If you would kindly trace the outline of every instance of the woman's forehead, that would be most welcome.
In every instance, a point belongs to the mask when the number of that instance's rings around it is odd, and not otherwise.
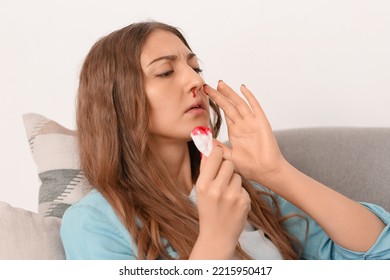
[[[162,30],[156,30],[151,33],[148,37],[143,45],[141,52],[141,62],[144,66],[148,64],[157,58],[164,56],[182,56],[187,57],[191,52],[180,38],[173,33],[168,31]]]

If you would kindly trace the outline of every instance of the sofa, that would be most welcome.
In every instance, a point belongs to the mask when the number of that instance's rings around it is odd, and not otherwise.
[[[34,113],[24,114],[23,119],[27,137],[41,183],[39,193],[37,213],[14,207],[5,202],[0,202],[0,259],[66,259],[59,233],[62,215],[68,206],[76,202],[92,189],[80,168],[75,132],[44,116]],[[286,159],[299,170],[355,200],[376,203],[390,211],[390,128],[342,127],[316,127],[279,130],[274,132],[281,150]]]

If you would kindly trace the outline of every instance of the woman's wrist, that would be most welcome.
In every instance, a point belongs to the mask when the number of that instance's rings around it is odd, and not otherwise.
[[[236,246],[236,242],[230,238],[228,238],[222,234],[214,237],[210,234],[200,234],[194,246],[189,258],[194,260],[199,259],[209,259],[209,260],[213,259],[217,260],[221,259],[232,259],[234,256]]]
[[[277,189],[273,189],[281,185],[284,185],[283,182],[288,180],[288,177],[296,170],[288,161],[283,158],[281,158],[278,164],[275,164],[275,166],[272,170],[265,173],[260,172],[258,171],[254,171],[253,181],[254,181],[274,191]]]

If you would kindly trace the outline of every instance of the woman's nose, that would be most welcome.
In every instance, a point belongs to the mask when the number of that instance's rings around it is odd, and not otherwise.
[[[198,87],[193,87],[191,90],[192,96],[195,98],[197,94],[198,89],[196,88]]]
[[[204,81],[201,75],[192,68],[191,68],[187,71],[186,72],[188,76],[186,80],[187,85],[186,88],[188,89],[185,91],[192,95],[194,98],[202,91],[202,86],[204,85]]]

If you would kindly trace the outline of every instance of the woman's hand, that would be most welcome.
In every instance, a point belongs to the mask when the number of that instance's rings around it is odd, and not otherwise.
[[[232,162],[223,159],[223,149],[219,147],[215,147],[208,158],[203,157],[201,163],[200,174],[196,183],[196,202],[199,214],[200,233],[197,241],[191,254],[190,258],[194,259],[198,258],[205,259],[233,259],[238,239],[245,225],[250,207],[250,198],[246,190],[242,188],[241,176],[234,172],[235,168]]]
[[[219,80],[217,90],[207,85],[204,86],[204,90],[220,107],[224,111],[227,125],[229,140],[231,144],[232,148],[224,147],[224,158],[233,162],[238,172],[246,178],[263,184],[272,176],[278,172],[282,165],[286,163],[279,149],[270,125],[259,103],[251,92],[243,84],[240,89],[246,100],[242,98],[224,82]]]
[[[224,158],[232,161],[240,173],[249,179],[256,181],[277,193],[312,217],[335,243],[349,250],[365,252],[376,242],[384,227],[383,222],[367,208],[337,192],[304,174],[288,163],[281,154],[268,121],[259,104],[253,95],[245,86],[241,86],[241,91],[249,104],[248,104],[223,82],[218,82],[217,91],[208,86],[204,86],[204,91],[220,106],[225,113],[227,123],[229,138],[232,148],[224,147]]]

